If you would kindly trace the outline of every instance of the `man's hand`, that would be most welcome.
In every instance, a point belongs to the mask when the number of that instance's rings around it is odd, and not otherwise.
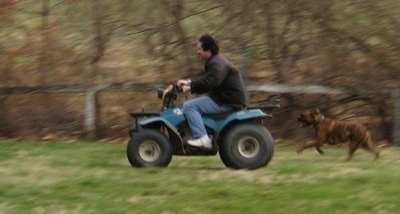
[[[183,92],[187,92],[191,90],[191,83],[190,85],[191,81],[189,80],[185,80],[181,79],[177,81],[177,86],[182,89]]]
[[[181,86],[181,88],[184,93],[190,91],[191,89],[190,83],[189,85],[185,85]]]
[[[178,87],[182,87],[184,85],[190,85],[190,82],[192,81],[188,80],[179,79],[177,82],[177,85]]]

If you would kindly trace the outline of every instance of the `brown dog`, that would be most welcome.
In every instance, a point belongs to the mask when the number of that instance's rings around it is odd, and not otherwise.
[[[351,160],[354,152],[358,149],[359,145],[360,146],[370,152],[375,153],[375,159],[379,158],[379,153],[375,150],[373,144],[371,140],[370,134],[366,127],[361,125],[349,122],[339,121],[327,118],[322,114],[318,108],[314,108],[314,109],[304,112],[297,117],[298,122],[300,122],[300,127],[304,127],[312,125],[314,126],[316,135],[316,139],[303,145],[298,148],[298,153],[302,152],[305,148],[315,147],[320,154],[325,154],[320,147],[325,143],[332,145],[338,144],[339,143],[350,142],[349,149],[349,155],[347,160]]]

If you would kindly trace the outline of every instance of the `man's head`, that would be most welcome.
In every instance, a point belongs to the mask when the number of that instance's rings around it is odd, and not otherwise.
[[[211,35],[207,34],[205,34],[201,36],[198,41],[197,50],[198,55],[204,60],[206,60],[213,55],[219,53],[219,48],[218,41],[214,39]]]

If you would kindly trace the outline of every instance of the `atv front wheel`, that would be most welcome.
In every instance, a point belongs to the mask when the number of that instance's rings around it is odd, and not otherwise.
[[[223,139],[219,149],[220,157],[222,161],[227,167],[235,169],[255,169],[266,166],[272,158],[274,149],[274,145],[272,137],[269,132],[266,128],[259,124],[253,123],[247,123],[243,124],[240,124],[230,129]]]
[[[172,147],[167,137],[162,133],[156,130],[152,130],[143,130],[132,136],[128,143],[127,148],[127,157],[130,163],[134,167],[166,167],[170,162],[172,158]]]

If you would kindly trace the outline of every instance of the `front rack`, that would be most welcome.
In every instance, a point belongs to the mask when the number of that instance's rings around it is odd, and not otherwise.
[[[135,119],[135,121],[134,125],[130,130],[130,137],[132,137],[132,133],[136,132],[140,129],[139,128],[138,122],[139,118],[149,117],[160,116],[160,112],[133,112],[135,113],[130,113],[130,116]]]

